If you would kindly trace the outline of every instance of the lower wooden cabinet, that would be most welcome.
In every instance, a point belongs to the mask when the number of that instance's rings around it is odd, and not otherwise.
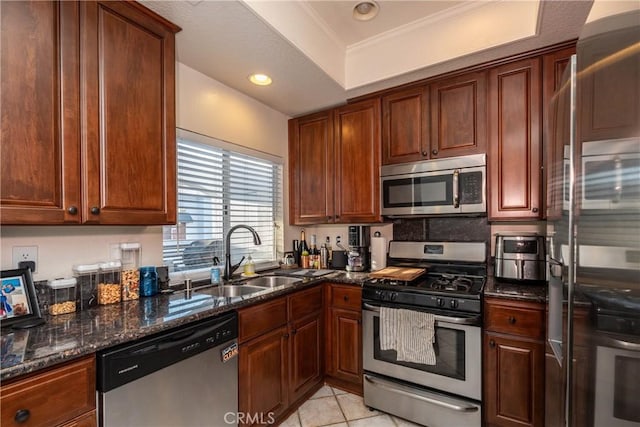
[[[246,418],[267,423],[280,418],[292,407],[321,385],[324,373],[324,365],[322,357],[324,353],[323,300],[322,284],[278,299],[239,310],[239,413],[252,415]]]
[[[484,362],[483,383],[484,391],[483,396],[485,422],[489,426],[498,426],[511,427],[520,426],[543,427],[545,420],[545,355],[544,332],[544,305],[539,303],[517,302],[509,300],[486,298],[485,303],[485,329],[483,342]]]
[[[286,326],[282,326],[239,346],[239,412],[252,415],[257,414],[265,414],[273,413],[276,417],[286,410],[288,403],[288,335]]]
[[[97,422],[95,409],[96,407],[95,356],[88,357],[62,365],[28,377],[14,380],[2,385],[0,389],[0,403],[1,411],[0,426],[44,426],[48,427],[55,426],[69,426],[95,427]]]
[[[326,293],[328,303],[327,308],[326,340],[327,344],[326,358],[327,372],[327,382],[358,394],[362,395],[362,331],[361,298],[362,292],[361,288],[350,285],[332,284],[327,284]]]
[[[94,409],[93,411],[87,413],[81,416],[76,418],[69,422],[63,425],[62,427],[96,427],[97,413]]]

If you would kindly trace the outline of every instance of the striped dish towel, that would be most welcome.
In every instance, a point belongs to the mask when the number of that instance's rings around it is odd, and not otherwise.
[[[398,333],[400,326],[400,310],[386,307],[380,307],[380,327],[379,331],[380,339],[380,346],[381,350],[398,350],[397,343]]]
[[[399,323],[403,326],[400,328],[397,346],[397,360],[430,365],[436,365],[436,357],[433,345],[435,334],[435,319],[433,314],[410,310],[400,309],[398,314],[399,316]]]

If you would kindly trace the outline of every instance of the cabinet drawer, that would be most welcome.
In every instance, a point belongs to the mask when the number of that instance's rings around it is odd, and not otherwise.
[[[360,287],[348,286],[332,285],[331,294],[332,295],[331,304],[333,307],[361,311],[361,305],[362,291]]]
[[[52,426],[61,424],[95,409],[95,361],[93,356],[33,376],[28,378],[7,384],[2,386],[0,398],[2,426]],[[21,423],[16,421],[16,417],[20,411],[26,420]]]
[[[487,300],[485,307],[485,328],[489,331],[524,336],[532,338],[544,339],[545,335],[545,319],[543,306],[536,304],[531,304],[509,301],[507,306],[505,303],[497,303]]]
[[[287,300],[285,296],[276,300],[254,306],[244,309],[238,311],[239,331],[239,341],[243,342],[272,330],[287,323]]]
[[[321,311],[323,305],[322,290],[322,286],[317,286],[313,288],[297,292],[290,296],[289,311],[290,309],[290,319],[295,320],[310,314]]]

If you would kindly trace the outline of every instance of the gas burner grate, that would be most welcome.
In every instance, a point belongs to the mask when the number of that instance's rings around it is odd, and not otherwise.
[[[433,282],[431,284],[431,289],[443,291],[453,291],[465,293],[469,292],[473,284],[473,280],[466,277],[459,277],[448,275],[441,275],[443,276],[438,278]]]

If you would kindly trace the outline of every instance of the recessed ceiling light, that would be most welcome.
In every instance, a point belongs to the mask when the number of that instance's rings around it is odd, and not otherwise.
[[[249,80],[253,83],[257,85],[264,86],[270,85],[272,82],[272,80],[268,75],[259,73],[256,73],[249,76]]]
[[[370,0],[366,1],[363,1],[357,4],[356,5],[353,10],[353,15],[354,19],[361,21],[367,21],[372,19],[376,17],[379,11],[379,7],[375,1]]]

